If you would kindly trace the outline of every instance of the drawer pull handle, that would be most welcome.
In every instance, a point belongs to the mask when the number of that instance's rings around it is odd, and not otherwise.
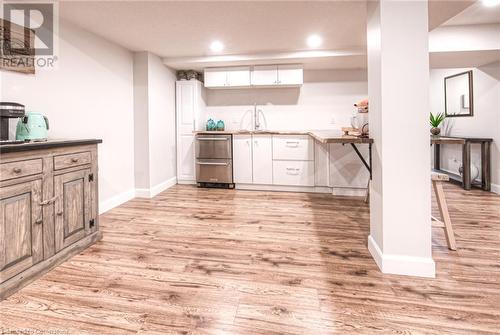
[[[17,167],[15,168],[13,168],[13,172],[17,174],[21,173],[22,171],[22,169]]]
[[[40,202],[40,206],[43,206],[51,204],[55,202],[57,198],[57,196],[53,197],[53,198]]]
[[[197,140],[200,141],[227,141],[230,139],[226,137],[220,137],[216,138],[212,137],[198,137]]]
[[[77,158],[71,158],[71,162],[74,163],[76,163],[80,160]]]
[[[287,141],[286,144],[287,147],[297,147],[299,146],[299,142],[297,141]]]
[[[220,163],[204,162],[197,162],[198,165],[206,165],[223,166],[227,166],[230,164],[226,163]]]
[[[62,216],[63,215],[63,211],[61,211],[57,213],[57,216]]]
[[[35,221],[35,225],[36,223],[38,225],[43,223],[43,219],[39,219]]]

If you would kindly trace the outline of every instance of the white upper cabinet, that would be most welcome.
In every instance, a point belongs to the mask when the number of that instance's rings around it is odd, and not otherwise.
[[[216,68],[210,68],[204,70],[204,86],[208,88],[223,87],[227,86],[227,74],[225,70],[224,69]]]
[[[302,65],[291,65],[285,64],[287,65],[278,65],[278,85],[287,86],[294,86],[303,84],[303,69]]]
[[[288,87],[299,86],[303,84],[303,69],[302,65],[296,64],[285,64],[281,65],[261,65],[253,66],[252,70],[247,66],[224,67],[218,68],[208,68],[204,70],[204,75],[205,87],[210,88],[225,88],[260,87]]]
[[[251,84],[254,86],[270,86],[278,84],[278,65],[262,65],[260,66],[254,66],[251,75]]]
[[[234,67],[226,69],[227,73],[227,82],[229,87],[242,87],[249,86],[250,84],[250,67]]]
[[[245,87],[250,86],[250,67],[243,67],[214,68],[204,69],[204,79],[205,87],[210,88],[224,88]]]
[[[270,65],[254,66],[251,74],[252,83],[251,81],[252,86],[299,86],[303,84],[303,69],[302,65],[292,64],[293,65],[285,64],[283,65]]]

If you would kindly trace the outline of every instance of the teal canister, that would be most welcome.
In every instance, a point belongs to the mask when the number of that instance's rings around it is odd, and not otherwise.
[[[218,131],[224,131],[225,127],[224,122],[221,120],[218,121],[216,126]]]

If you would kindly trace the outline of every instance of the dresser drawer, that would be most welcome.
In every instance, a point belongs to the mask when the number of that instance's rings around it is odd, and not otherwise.
[[[314,186],[314,161],[293,161],[273,160],[273,184],[276,185],[309,186]]]
[[[4,163],[0,164],[0,180],[2,181],[22,177],[42,173],[43,166],[42,159],[32,159],[26,160]]]
[[[79,152],[81,153],[76,153],[60,155],[54,156],[54,169],[57,170],[83,165],[90,164],[91,162],[91,152]]]
[[[310,136],[306,135],[273,135],[273,160],[314,160],[314,143]]]

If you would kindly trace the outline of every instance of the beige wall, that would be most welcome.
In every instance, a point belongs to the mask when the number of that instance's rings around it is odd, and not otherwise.
[[[99,189],[101,212],[134,197],[134,161],[133,142],[133,56],[131,52],[61,19],[59,30],[59,59],[57,68],[50,70],[40,70],[34,75],[27,75],[10,72],[2,72],[2,100],[23,103],[28,111],[36,111],[44,114],[49,118],[51,128],[49,132],[49,138],[99,138],[104,141],[99,147]]]
[[[474,116],[470,117],[453,117],[446,120],[442,128],[445,135],[456,136],[483,137],[493,138],[494,141],[491,148],[492,158],[492,191],[500,194],[500,62],[475,68],[431,69],[430,74],[430,89],[431,111],[435,113],[444,112],[444,77],[469,70],[473,71]],[[458,173],[458,169],[461,164],[461,148],[453,145],[443,146],[441,162],[442,168],[451,172]],[[472,157],[471,162],[480,169],[480,146],[475,144],[472,148]]]

